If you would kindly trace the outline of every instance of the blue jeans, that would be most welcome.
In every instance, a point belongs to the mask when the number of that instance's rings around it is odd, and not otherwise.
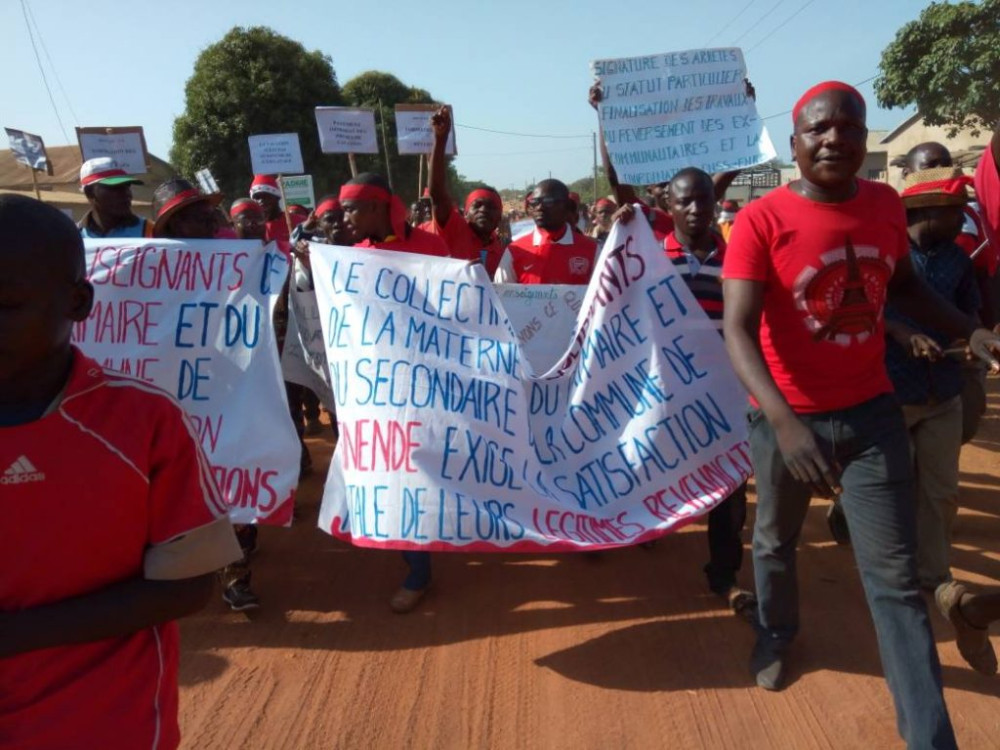
[[[403,583],[403,587],[414,591],[424,589],[431,583],[431,556],[429,552],[419,551],[403,551],[402,556],[409,568],[409,572]]]
[[[876,632],[883,669],[895,704],[899,732],[910,748],[955,748],[956,743],[942,693],[940,666],[923,599],[918,589],[916,571],[916,502],[908,435],[901,410],[892,395],[884,395],[854,407],[827,413],[798,415],[813,431],[821,450],[840,465],[843,491],[840,500],[848,522],[853,549]],[[795,551],[811,497],[811,489],[792,478],[777,447],[774,430],[758,409],[750,412],[750,440],[758,496],[753,554],[762,638],[767,638],[779,652],[791,642],[799,628],[799,606]]]

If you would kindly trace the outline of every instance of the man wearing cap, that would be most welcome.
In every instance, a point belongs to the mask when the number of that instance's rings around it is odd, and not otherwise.
[[[141,179],[128,175],[112,157],[100,157],[86,161],[81,167],[80,176],[81,188],[91,207],[78,224],[83,238],[131,238],[152,236],[152,222],[135,215],[132,211],[131,184],[142,184]]]
[[[471,191],[465,201],[464,215],[459,212],[448,191],[445,158],[446,143],[452,128],[451,109],[442,106],[431,118],[434,140],[429,166],[429,191],[433,217],[427,229],[442,238],[449,247],[452,257],[482,263],[492,277],[504,251],[498,235],[498,228],[503,216],[503,203],[497,191],[492,188],[484,187]]]
[[[604,243],[609,235],[613,224],[613,216],[618,207],[614,201],[608,198],[600,198],[595,202],[593,211],[594,223],[589,235],[598,242],[598,250],[603,247]]]
[[[759,687],[773,691],[783,687],[787,650],[799,630],[796,548],[812,495],[839,495],[851,532],[853,550],[876,631],[883,668],[896,706],[898,730],[910,747],[955,748],[955,739],[942,693],[940,666],[916,572],[916,519],[912,464],[905,422],[886,370],[883,310],[888,298],[899,312],[950,337],[969,340],[972,351],[997,370],[1000,339],[935,294],[913,270],[905,214],[899,196],[887,185],[855,178],[864,160],[867,134],[865,102],[857,89],[833,80],[811,88],[794,105],[791,146],[803,177],[748,205],[734,227],[723,268],[725,340],[734,368],[752,396],[749,435],[758,498],[753,548],[760,626],[749,668]]]
[[[263,211],[266,225],[266,242],[278,240],[288,242],[290,235],[287,220],[281,206],[281,191],[276,177],[269,175],[254,175],[249,192],[250,198],[257,202]]]
[[[962,361],[942,354],[954,343],[952,338],[924,325],[917,324],[890,304],[886,308],[886,364],[909,431],[916,471],[917,507],[917,569],[920,586],[929,591],[951,580],[949,553],[952,524],[957,513],[959,466],[963,421],[961,396],[963,385]],[[972,182],[956,167],[943,167],[909,173],[901,196],[906,209],[912,264],[916,273],[943,298],[973,319],[977,314],[979,298],[973,266],[955,240],[961,229],[968,200],[966,184]]]
[[[558,180],[548,179],[540,182],[533,191],[528,201],[536,227],[533,231],[513,240],[505,252],[494,277],[496,283],[543,284],[587,284],[593,271],[597,246],[594,240],[574,230],[569,222],[572,210],[568,187]]]
[[[181,178],[173,178],[157,187],[154,193],[152,205],[154,217],[152,237],[178,239],[211,239],[215,237],[219,222],[216,209],[222,198],[221,193],[205,194],[188,181]]]

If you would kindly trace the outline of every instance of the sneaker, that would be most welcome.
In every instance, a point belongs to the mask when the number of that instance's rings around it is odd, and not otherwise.
[[[318,436],[323,432],[324,426],[318,417],[315,417],[307,420],[304,430],[304,434],[308,436]]]
[[[260,604],[259,599],[251,590],[248,582],[237,581],[224,589],[222,596],[223,599],[233,611],[244,611],[259,608]]]
[[[750,660],[750,672],[759,687],[769,691],[780,691],[784,686],[784,672],[785,666],[781,649],[769,638],[765,635],[760,635],[756,642]]]
[[[727,603],[732,612],[737,616],[746,622],[752,625],[757,625],[758,621],[758,602],[754,593],[737,587],[733,587],[729,591],[726,596]]]
[[[827,512],[827,521],[830,532],[837,544],[842,545],[846,545],[850,544],[850,535],[846,517],[842,508],[838,501],[834,501],[830,506]]]

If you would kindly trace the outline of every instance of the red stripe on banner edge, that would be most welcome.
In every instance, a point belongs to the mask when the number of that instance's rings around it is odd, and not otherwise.
[[[682,519],[667,529],[652,529],[626,543],[618,544],[602,544],[582,545],[563,540],[554,541],[548,544],[531,541],[519,541],[509,545],[501,545],[488,542],[479,541],[461,545],[438,541],[421,544],[399,540],[390,540],[383,543],[368,537],[355,538],[350,533],[340,528],[340,517],[334,519],[334,526],[329,529],[323,528],[325,532],[338,539],[359,548],[404,551],[444,552],[467,553],[505,553],[526,554],[549,553],[574,553],[620,549],[655,540],[678,531],[707,514],[711,508],[700,514]]]

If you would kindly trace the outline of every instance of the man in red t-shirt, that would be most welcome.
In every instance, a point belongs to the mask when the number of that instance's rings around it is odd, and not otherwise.
[[[176,619],[201,609],[212,594],[213,571],[240,557],[225,505],[189,419],[170,396],[145,382],[108,372],[69,344],[73,324],[86,319],[93,305],[93,290],[86,280],[82,240],[73,222],[51,206],[20,196],[1,196],[0,201],[0,451],[0,512],[4,518],[0,567],[0,747],[21,749],[175,747],[179,744],[177,679],[179,643]]]
[[[459,212],[448,191],[445,158],[446,144],[452,128],[451,109],[443,106],[432,116],[431,123],[434,134],[434,144],[430,159],[428,181],[433,216],[427,226],[428,230],[442,238],[448,246],[452,257],[482,263],[491,277],[495,272],[503,252],[503,247],[498,235],[498,228],[503,215],[502,199],[494,188],[484,187],[471,191],[466,198],[464,215]]]
[[[914,272],[909,258],[906,219],[900,198],[889,186],[855,178],[865,156],[866,131],[864,98],[846,83],[826,82],[807,91],[793,109],[792,149],[803,177],[744,208],[735,225],[724,265],[724,337],[736,372],[752,396],[750,438],[758,500],[753,549],[761,626],[749,667],[759,686],[775,691],[783,685],[785,651],[799,629],[795,550],[812,493],[840,494],[868,603],[876,628],[884,671],[895,701],[900,732],[910,746],[955,747],[955,740],[941,690],[940,668],[924,604],[915,577],[916,520],[912,466],[904,420],[885,369],[883,309],[888,297],[903,314],[952,337],[968,339],[973,350],[995,368],[1000,342],[930,290]]]
[[[410,225],[406,221],[406,208],[400,198],[392,193],[387,182],[381,175],[363,172],[340,188],[339,200],[343,210],[346,229],[358,241],[354,246],[373,250],[406,252],[444,258],[449,256],[449,248],[440,237]],[[401,586],[389,600],[390,609],[402,615],[415,609],[426,594],[431,582],[431,564],[430,553],[422,551],[404,551],[402,555],[409,568],[409,573]]]
[[[493,279],[498,283],[541,284],[587,284],[593,271],[597,246],[594,240],[574,230],[569,222],[571,208],[568,187],[558,180],[548,179],[542,181],[534,188],[528,202],[536,227],[534,231],[513,240],[502,257]]]

